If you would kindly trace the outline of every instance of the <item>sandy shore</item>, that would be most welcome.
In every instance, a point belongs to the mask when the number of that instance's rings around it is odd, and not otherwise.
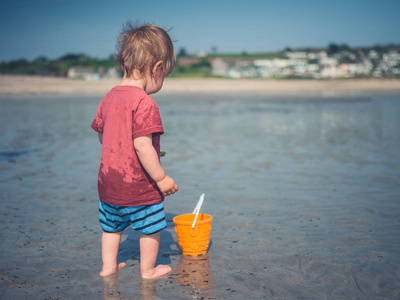
[[[253,79],[245,80],[223,79],[176,79],[166,78],[162,92],[178,93],[182,92],[205,93],[250,92],[289,95],[294,95],[299,92],[306,93],[311,93],[319,95],[325,95],[345,93],[375,92],[386,93],[400,93],[400,80],[392,79],[356,79],[334,80],[257,80]],[[120,82],[118,79],[94,81],[74,80],[64,78],[29,76],[20,76],[0,75],[0,95],[6,96],[39,95],[74,95],[78,94],[90,96],[91,95],[101,95]]]

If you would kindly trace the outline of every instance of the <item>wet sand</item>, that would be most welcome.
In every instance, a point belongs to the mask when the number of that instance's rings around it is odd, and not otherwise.
[[[162,91],[154,97],[159,104],[166,133],[162,138],[162,148],[169,154],[162,159],[163,166],[179,185],[181,191],[165,201],[168,226],[162,233],[159,263],[170,264],[174,271],[168,277],[152,281],[141,281],[139,269],[138,233],[128,229],[123,234],[119,258],[128,264],[119,274],[103,279],[98,276],[101,266],[100,240],[101,232],[97,217],[98,211],[96,180],[100,155],[100,145],[90,125],[101,97],[91,94],[59,94],[55,97],[46,92],[42,94],[2,94],[0,98],[0,202],[1,222],[0,299],[186,299],[398,299],[400,295],[400,203],[400,94],[363,90],[363,93],[344,92],[339,96],[310,96],[307,91],[294,97],[286,94],[252,93],[225,94]],[[202,192],[206,194],[202,212],[213,215],[211,243],[207,256],[193,258],[180,255],[172,221],[173,216],[191,212]]]

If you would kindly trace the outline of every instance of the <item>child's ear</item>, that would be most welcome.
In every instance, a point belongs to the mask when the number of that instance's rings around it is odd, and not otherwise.
[[[158,69],[163,67],[163,61],[158,61],[154,66],[152,72],[152,73],[154,77]]]

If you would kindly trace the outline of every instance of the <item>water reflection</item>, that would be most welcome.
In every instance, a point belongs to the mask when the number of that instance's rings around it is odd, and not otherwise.
[[[125,295],[118,290],[117,285],[119,277],[119,273],[118,273],[103,277],[102,278],[104,284],[103,293],[103,300],[113,300],[117,299],[122,300],[132,299],[130,295]],[[157,279],[155,280],[150,280],[142,279],[139,286],[140,298],[142,300],[150,300],[161,299],[156,289],[160,283]],[[131,292],[136,289],[137,285],[133,283],[130,289]],[[137,294],[134,295],[138,296]]]
[[[130,299],[118,293],[117,286],[119,272],[111,275],[103,277],[102,278],[104,285],[103,294],[103,298],[104,300],[119,299]]]
[[[157,292],[156,288],[159,283],[157,280],[149,280],[143,279],[140,285],[140,290],[141,300],[150,300],[161,299],[158,293]]]
[[[153,280],[147,280],[143,279],[139,280],[139,291],[141,300],[148,300],[161,299],[161,295],[156,291],[159,286],[171,287],[175,290],[174,294],[179,296],[179,294],[192,299],[209,299],[213,290],[213,281],[210,269],[210,263],[208,255],[201,255],[196,257],[183,255],[180,255],[177,267],[172,273],[159,279]],[[118,299],[131,299],[130,296],[133,289],[137,291],[137,286],[134,282],[128,289],[130,290],[127,295],[126,284],[119,282],[123,285],[121,291],[118,291],[117,285],[119,277],[119,272],[102,278],[104,284],[103,291],[103,300]]]
[[[196,257],[190,256],[180,255],[180,256],[176,272],[177,277],[173,280],[182,288],[180,290],[185,294],[192,297],[197,298],[197,296],[202,297],[210,294],[213,290],[213,281],[212,276],[210,272],[210,264],[209,259],[207,255],[201,255]]]

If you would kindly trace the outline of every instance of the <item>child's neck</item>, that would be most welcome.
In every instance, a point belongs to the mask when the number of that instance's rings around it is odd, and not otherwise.
[[[146,84],[146,80],[145,78],[139,79],[127,78],[129,77],[124,76],[120,84],[121,85],[126,85],[135,86],[140,88],[144,90],[145,90]]]

